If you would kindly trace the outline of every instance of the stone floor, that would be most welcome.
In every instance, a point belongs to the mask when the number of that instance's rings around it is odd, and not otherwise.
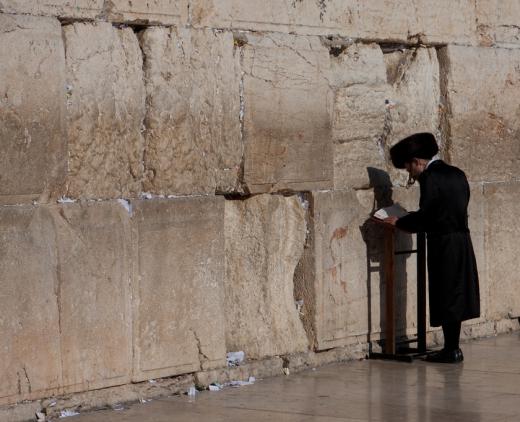
[[[194,399],[187,396],[168,398],[133,406],[128,409],[117,411],[102,411],[66,418],[67,422],[150,422],[195,421],[228,422],[239,421],[262,422],[328,422],[351,421],[486,422],[520,422],[520,332],[463,344],[465,361],[462,365],[428,364],[420,360],[410,364],[384,361],[361,361],[324,367],[298,374],[257,381],[254,385],[226,389],[216,392],[201,392]]]

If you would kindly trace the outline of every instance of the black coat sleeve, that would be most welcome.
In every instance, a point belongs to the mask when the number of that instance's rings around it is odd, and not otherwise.
[[[400,229],[412,233],[423,232],[427,232],[429,228],[435,220],[435,216],[437,211],[439,195],[438,189],[431,175],[426,175],[420,182],[420,205],[419,210],[410,213],[398,219],[395,226]]]

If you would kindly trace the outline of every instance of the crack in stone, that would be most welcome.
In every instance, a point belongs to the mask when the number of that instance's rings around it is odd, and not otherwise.
[[[202,351],[202,347],[200,339],[197,334],[195,330],[191,329],[190,331],[191,331],[195,339],[197,346],[199,356],[199,360],[200,370],[204,370],[203,365],[203,363],[210,361],[210,358]]]
[[[24,365],[23,369],[26,380],[27,381],[28,391],[30,394],[32,391],[32,386],[29,378],[28,375],[26,367]]]
[[[293,52],[313,68],[318,68],[315,63],[310,62],[308,59],[297,50],[292,47],[293,46],[288,45],[284,45],[280,44],[267,34],[266,38],[270,39],[278,48],[286,48],[292,51]]]
[[[447,162],[451,162],[451,127],[450,123],[451,109],[451,105],[449,95],[448,83],[449,79],[449,59],[447,51],[447,47],[436,49],[439,66],[440,101],[440,106],[439,131],[441,138],[441,150]]]

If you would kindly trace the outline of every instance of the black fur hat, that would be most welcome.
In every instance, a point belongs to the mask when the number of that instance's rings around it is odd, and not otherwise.
[[[438,153],[439,149],[433,134],[425,132],[423,133],[417,133],[401,140],[390,149],[390,156],[393,164],[397,169],[405,169],[405,163],[412,161],[415,158],[430,159]]]

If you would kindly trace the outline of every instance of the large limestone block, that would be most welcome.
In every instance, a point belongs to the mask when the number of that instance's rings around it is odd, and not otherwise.
[[[499,46],[516,48],[520,47],[520,3],[516,0],[476,0],[476,6],[479,41],[480,45],[487,46],[497,45]]]
[[[307,331],[312,333],[314,349],[321,350],[343,346],[359,341],[360,336],[365,339],[368,334],[372,340],[378,337],[385,324],[385,289],[383,271],[383,247],[384,233],[382,228],[368,220],[372,212],[380,207],[389,205],[394,201],[411,210],[415,209],[417,198],[417,189],[393,191],[389,188],[377,190],[375,196],[372,190],[349,190],[312,193],[309,198],[310,206],[310,219],[309,238],[297,277],[296,295],[304,301],[303,310]],[[396,324],[400,334],[414,334],[416,325],[416,273],[415,256],[406,254],[397,257],[395,262],[396,302]],[[409,250],[413,248],[414,240],[411,235],[399,232],[396,237],[396,250]]]
[[[442,65],[447,76],[444,90],[449,103],[448,123],[451,134],[449,154],[453,163],[465,170],[471,181],[506,181],[517,178],[520,161],[520,102],[520,50],[493,48],[477,48],[454,46],[448,46],[441,51]]]
[[[255,359],[304,351],[308,349],[308,341],[295,304],[293,279],[296,266],[302,255],[306,232],[304,210],[296,197],[288,197],[265,195],[258,195],[246,200],[226,201],[225,230],[226,270],[225,290],[226,340],[228,351],[244,350],[248,358]]]
[[[58,299],[58,280],[56,275],[57,253],[54,238],[52,218],[45,208],[28,207],[0,207],[0,267],[2,274],[0,302],[0,335],[2,339],[0,350],[0,404],[11,403],[26,399],[33,399],[53,394],[61,383],[60,323]]]
[[[53,207],[52,212],[55,226],[58,258],[56,294],[58,298],[60,317],[59,323],[60,333],[63,391],[83,391],[128,383],[131,379],[132,363],[131,282],[132,282],[130,217],[124,207],[115,202],[91,202],[83,205],[69,204]]]
[[[443,141],[440,130],[441,113],[440,70],[435,47],[399,50],[385,54],[385,60],[387,71],[387,79],[389,86],[386,124],[383,139],[386,151],[400,140],[416,132],[429,132],[435,135],[442,147]],[[392,178],[400,184],[405,184],[408,176],[402,172],[396,171],[389,162],[389,167]]]
[[[154,28],[145,31],[142,36],[142,45],[145,56],[145,73],[148,106],[146,120],[146,148],[145,161],[146,171],[145,190],[159,194],[181,194],[227,192],[237,190],[242,154],[240,126],[240,79],[238,75],[238,55],[234,51],[232,34],[209,30],[201,31]]]
[[[98,198],[128,197],[140,193],[143,168],[144,139],[142,133],[145,114],[145,95],[141,52],[136,35],[130,28],[117,29],[108,23],[77,23],[63,27],[66,48],[67,80],[67,107],[69,150],[69,171],[64,195],[71,197]]]
[[[415,132],[432,132],[442,141],[440,134],[440,90],[439,67],[436,50],[432,48],[400,49],[383,52],[378,45],[353,44],[345,49],[338,57],[331,59],[331,84],[335,93],[333,123],[334,155],[334,185],[335,189],[364,188],[377,185],[377,181],[372,178],[371,170],[376,169],[389,171],[396,183],[405,184],[406,178],[402,173],[394,171],[387,157],[389,148],[399,140]]]
[[[103,0],[3,0],[0,4],[0,12],[4,13],[37,15],[44,16],[54,16],[62,18],[87,19],[93,19],[99,16],[103,10],[105,4],[110,3]]]
[[[329,66],[329,53],[317,37],[300,37],[277,34],[272,34],[265,36],[250,35],[243,49],[242,71],[245,107],[244,126],[245,151],[244,172],[245,182],[251,192],[268,192],[280,190],[304,190],[329,188],[332,184],[332,154],[331,131],[332,97],[327,78]]]
[[[194,0],[191,5],[193,25],[197,26],[294,33],[302,35],[316,35],[337,34],[350,37],[394,41],[403,41],[420,38],[430,42],[449,42],[468,43],[474,39],[474,31],[475,13],[473,0],[442,0],[434,3],[423,0],[406,0],[398,2],[389,0],[323,0],[319,1],[295,0],[271,0],[255,4],[238,0]]]
[[[387,73],[387,80],[390,87],[389,94],[388,115],[389,133],[386,140],[391,146],[401,139],[415,132],[430,132],[437,134],[439,127],[440,85],[439,65],[435,48],[418,48],[416,49],[401,49],[384,55]]]
[[[484,195],[486,203],[486,222],[485,226],[486,244],[486,264],[488,283],[488,290],[483,290],[483,294],[488,296],[488,310],[487,315],[488,319],[498,320],[505,317],[520,317],[520,296],[517,291],[520,280],[520,262],[518,258],[517,247],[520,234],[520,229],[516,223],[517,217],[517,207],[520,200],[520,183],[516,182],[502,184],[484,184]]]
[[[188,5],[188,0],[154,0],[150,1],[120,0],[113,0],[109,2],[105,2],[103,13],[110,21],[119,22],[145,24],[159,23],[165,25],[175,24],[180,25],[187,23],[189,6]]]
[[[137,201],[134,205],[134,224],[138,238],[138,284],[135,290],[134,355],[134,381],[138,381],[210,369],[225,365],[225,342],[223,298],[224,258],[224,201],[222,197],[210,198],[189,198],[153,201]]]
[[[425,44],[455,43],[458,44],[475,44],[477,40],[475,24],[476,20],[475,0],[438,0],[434,2],[427,0],[412,0],[413,7],[415,8],[415,13],[405,9],[400,11],[403,15],[409,13],[415,18],[411,22],[408,39],[413,40],[414,38]],[[402,2],[391,2],[398,7]],[[378,0],[372,0],[376,3],[381,2]]]
[[[470,183],[470,200],[468,210],[468,222],[478,269],[480,293],[480,298],[481,316],[479,320],[474,322],[485,321],[489,313],[488,307],[489,298],[493,293],[488,275],[487,267],[488,263],[486,259],[487,253],[487,238],[486,240],[488,222],[487,219],[487,200],[484,194],[484,185],[481,183]]]
[[[65,131],[65,99],[64,95],[65,75],[65,67],[60,23],[55,19],[0,15],[0,203],[19,203],[34,200],[44,201],[55,191],[57,182],[64,176],[67,155]]]
[[[260,31],[286,32],[306,35],[337,34],[355,36],[362,34],[368,34],[367,29],[374,33],[381,29],[382,24],[388,23],[389,37],[397,39],[406,38],[406,34],[411,18],[408,14],[400,13],[402,8],[394,7],[391,2],[385,2],[384,8],[376,4],[365,4],[361,9],[358,0],[313,1],[291,0],[276,1],[271,0],[261,3],[253,4],[237,0],[193,0],[192,5],[192,25],[198,26],[221,27]],[[363,10],[363,18],[370,20],[364,24],[360,16]],[[406,4],[411,4],[411,0],[407,0]]]
[[[383,53],[378,44],[353,44],[345,49],[341,54],[331,60],[331,78],[334,91],[334,102],[332,126],[332,133],[334,144],[334,189],[344,189],[350,187],[365,188],[373,184],[369,176],[368,167],[386,169],[385,153],[381,140],[385,126],[385,115],[386,111],[385,102],[388,96],[388,90]]]

